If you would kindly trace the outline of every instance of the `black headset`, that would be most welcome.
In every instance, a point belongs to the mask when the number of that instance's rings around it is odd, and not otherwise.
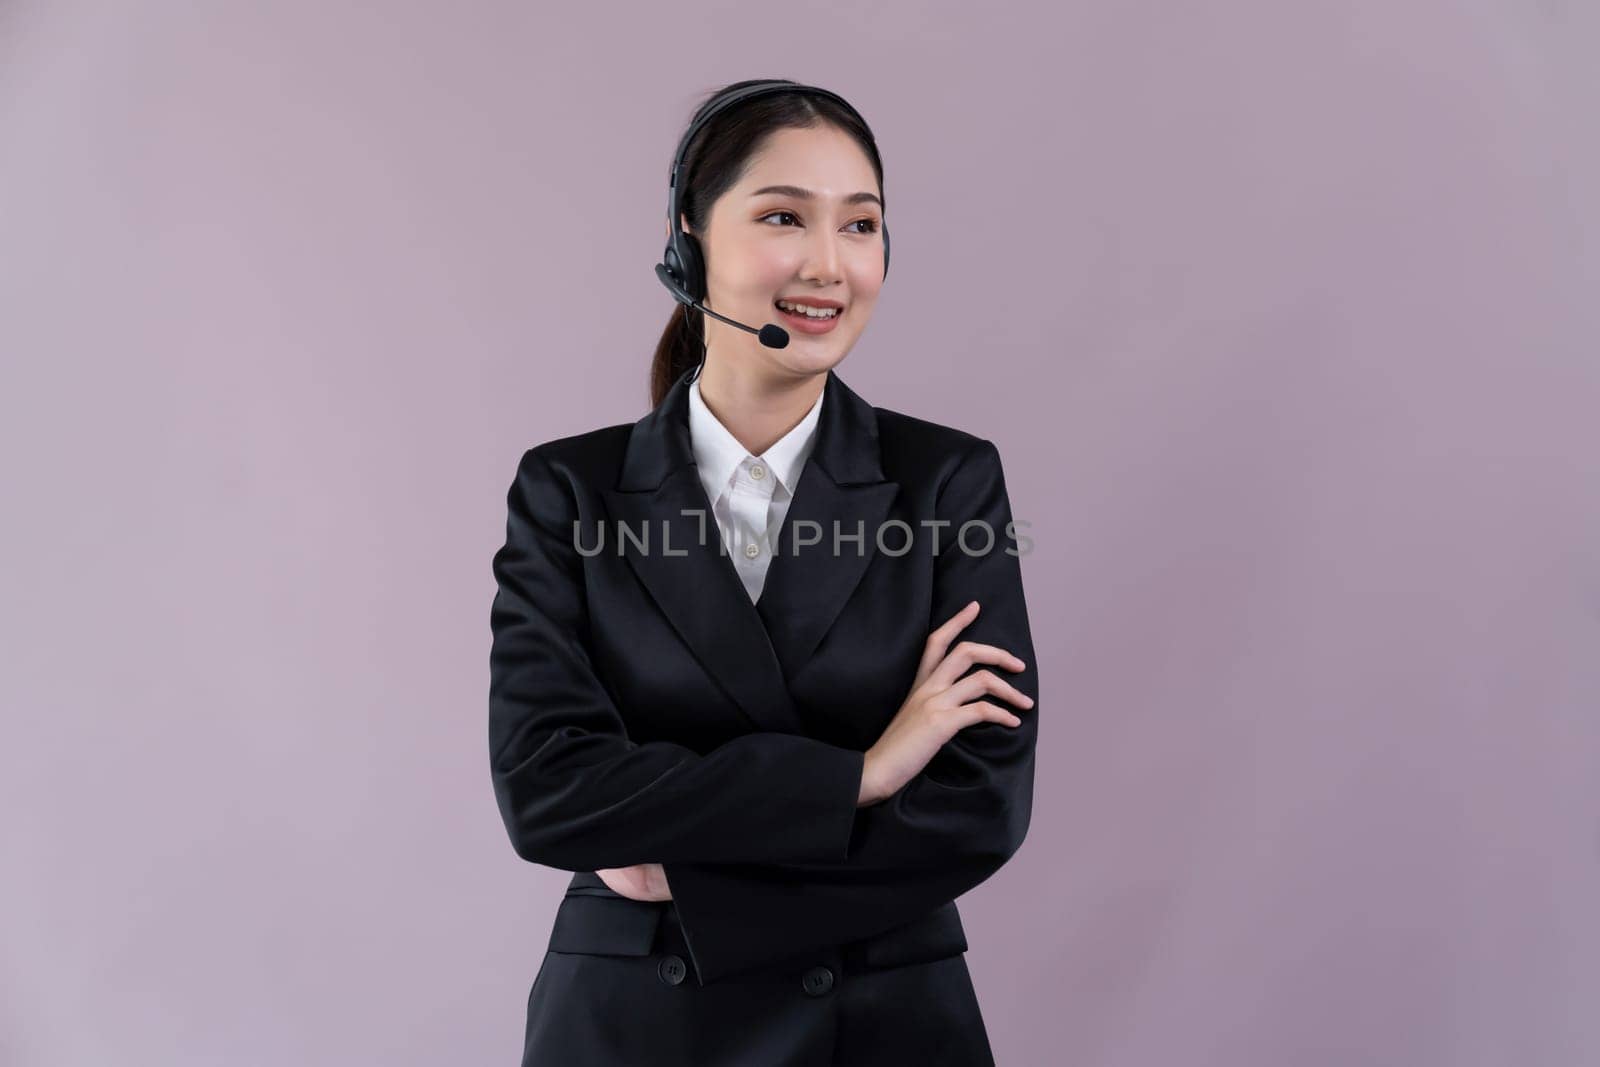
[[[758,329],[730,320],[702,306],[707,294],[703,250],[697,237],[681,228],[679,203],[679,181],[688,147],[697,133],[716,115],[729,108],[757,97],[782,92],[796,92],[821,96],[835,101],[867,127],[858,112],[840,96],[827,90],[784,79],[770,79],[746,85],[713,99],[703,106],[678,144],[669,178],[668,224],[669,235],[662,259],[655,269],[656,275],[680,303],[691,306],[722,321],[758,335],[762,343],[769,347],[782,348],[788,344],[788,332],[772,323]],[[889,233],[886,221],[881,226],[885,278],[889,267]]]

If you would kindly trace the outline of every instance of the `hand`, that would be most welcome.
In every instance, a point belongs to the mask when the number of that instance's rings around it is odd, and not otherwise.
[[[612,890],[629,899],[645,901],[664,901],[673,899],[662,864],[657,863],[644,863],[621,868],[599,870],[595,872]]]
[[[1020,658],[996,646],[963,641],[950,651],[950,641],[978,615],[978,601],[973,601],[930,635],[909,696],[878,741],[866,752],[858,808],[886,800],[918,774],[959,729],[987,720],[1017,727],[1023,721],[1009,710],[975,697],[994,694],[1025,708],[1032,708],[1034,700],[986,669],[964,678],[959,678],[973,663],[990,663],[1018,672],[1026,667]]]

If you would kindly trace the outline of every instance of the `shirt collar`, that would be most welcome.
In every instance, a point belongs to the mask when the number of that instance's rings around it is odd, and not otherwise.
[[[697,465],[702,473],[719,491],[730,483],[738,466],[750,453],[712,413],[701,395],[698,375],[689,387],[689,422],[691,443]],[[814,445],[825,389],[800,422],[774,444],[760,457],[792,496],[798,479]]]

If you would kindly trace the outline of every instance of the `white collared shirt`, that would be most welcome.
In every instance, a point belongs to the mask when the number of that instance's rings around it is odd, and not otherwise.
[[[753,603],[760,596],[770,562],[775,534],[781,529],[801,473],[813,447],[824,393],[820,395],[801,421],[759,457],[752,456],[706,406],[696,377],[689,387],[689,422],[691,443],[700,478],[727,551]]]

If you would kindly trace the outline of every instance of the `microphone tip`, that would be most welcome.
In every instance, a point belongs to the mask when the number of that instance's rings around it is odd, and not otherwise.
[[[758,335],[759,341],[764,345],[771,348],[780,349],[786,347],[790,339],[788,332],[779,326],[769,323],[760,328]]]

